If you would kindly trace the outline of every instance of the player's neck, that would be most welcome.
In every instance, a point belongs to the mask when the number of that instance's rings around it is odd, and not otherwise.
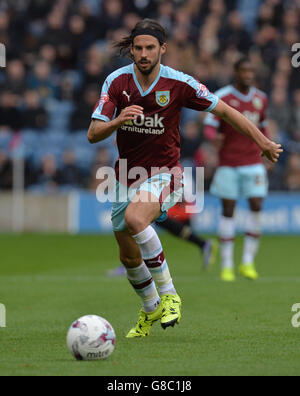
[[[146,75],[140,72],[138,68],[134,64],[134,69],[136,77],[143,91],[146,92],[157,78],[160,72],[160,63],[158,63],[151,73],[148,75]]]
[[[250,86],[246,86],[236,83],[235,82],[234,86],[238,91],[245,95],[249,95],[247,94],[249,93],[251,88]]]

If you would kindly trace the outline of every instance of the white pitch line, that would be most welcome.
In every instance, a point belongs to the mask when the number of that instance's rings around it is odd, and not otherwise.
[[[126,280],[126,277],[113,277],[99,276],[95,276],[65,275],[25,275],[13,276],[5,275],[0,277],[0,283],[14,282],[83,282],[109,282],[109,283],[121,280]],[[208,278],[204,276],[199,275],[198,277],[194,276],[173,276],[174,280],[178,282],[188,283],[203,282],[220,283],[218,277],[212,278]],[[300,283],[300,277],[292,277],[279,276],[275,277],[262,277],[252,283]],[[241,278],[240,281],[246,281]]]

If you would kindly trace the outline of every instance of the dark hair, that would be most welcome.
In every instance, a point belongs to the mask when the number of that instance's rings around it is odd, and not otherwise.
[[[241,58],[236,62],[235,61],[234,68],[235,72],[237,72],[242,65],[246,63],[251,63],[250,59],[246,56],[244,56]]]
[[[159,40],[160,45],[163,45],[167,40],[167,35],[165,29],[156,21],[152,19],[144,19],[136,24],[136,25],[132,31],[130,36],[125,37],[121,40],[119,42],[115,42],[113,45],[114,48],[118,48],[120,56],[129,56],[131,59],[132,57],[130,53],[130,48],[133,42],[133,37],[138,30],[144,29],[148,29],[153,30],[158,33],[163,39],[164,40]]]

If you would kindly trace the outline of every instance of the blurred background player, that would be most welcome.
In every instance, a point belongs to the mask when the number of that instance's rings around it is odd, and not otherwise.
[[[222,266],[221,279],[225,281],[235,281],[234,262],[235,223],[234,216],[236,201],[242,197],[248,199],[250,209],[246,223],[244,247],[242,262],[239,268],[240,275],[252,280],[258,279],[258,274],[255,267],[255,258],[258,250],[261,233],[261,213],[263,201],[268,191],[268,181],[266,168],[263,163],[259,148],[244,135],[236,135],[234,128],[214,115],[210,114],[205,118],[205,135],[207,139],[214,140],[219,149],[219,166],[216,172],[210,188],[211,193],[221,199],[223,210],[218,231],[220,242],[221,262]],[[229,85],[217,91],[216,95],[226,103],[238,110],[250,120],[266,135],[266,120],[267,98],[265,94],[253,86],[255,77],[254,69],[249,59],[245,57],[235,63],[235,79],[233,85]]]
[[[203,256],[203,262],[202,266],[204,270],[215,263],[218,250],[218,242],[214,239],[204,239],[197,235],[193,230],[191,224],[191,219],[192,215],[185,210],[185,203],[179,203],[170,209],[168,213],[168,217],[165,221],[161,222],[156,222],[156,225],[165,230],[170,232],[173,235],[177,237],[190,242],[200,248],[201,253]],[[122,265],[118,267],[107,272],[107,276],[126,276],[126,268]]]

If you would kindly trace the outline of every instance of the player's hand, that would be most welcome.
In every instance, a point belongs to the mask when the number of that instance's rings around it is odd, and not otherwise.
[[[273,142],[270,141],[270,142],[266,148],[267,149],[264,149],[261,155],[263,156],[261,157],[265,157],[273,163],[277,163],[280,155],[283,151],[282,146]]]
[[[268,172],[269,172],[274,168],[275,164],[276,163],[274,163],[269,160],[268,160],[266,156],[263,156],[262,158],[263,164],[265,167],[267,171]]]
[[[132,121],[133,120],[137,117],[142,115],[144,110],[143,107],[137,105],[133,105],[123,109],[120,114],[117,118],[116,120],[120,126],[121,126],[128,121]]]

